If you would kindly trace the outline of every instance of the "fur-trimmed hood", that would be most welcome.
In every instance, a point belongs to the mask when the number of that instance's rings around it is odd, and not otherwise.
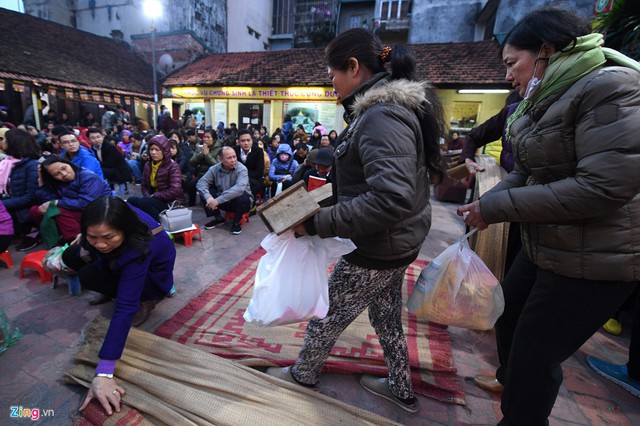
[[[427,101],[426,91],[432,87],[428,82],[422,81],[412,81],[404,79],[393,80],[383,79],[375,84],[364,93],[356,95],[351,108],[353,117],[357,117],[373,105],[386,103],[400,105],[414,111],[421,111],[423,102]]]

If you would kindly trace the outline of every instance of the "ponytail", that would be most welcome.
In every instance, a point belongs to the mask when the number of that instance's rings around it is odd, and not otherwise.
[[[441,163],[441,152],[439,144],[439,140],[445,130],[444,121],[444,110],[440,99],[434,91],[432,86],[428,85],[425,90],[425,100],[417,112],[421,127],[426,166],[430,174],[436,178],[436,182],[442,180],[444,173]],[[397,45],[393,47],[386,46],[382,48],[380,58],[383,63],[389,62],[391,71],[391,80],[402,79],[416,81],[416,63],[414,54],[404,45]]]
[[[421,106],[421,110],[418,116],[420,121],[425,157],[425,162],[430,175],[436,178],[434,182],[442,181],[444,174],[441,162],[441,152],[439,144],[439,139],[444,133],[444,110],[440,99],[435,93],[432,87],[428,86],[425,92],[426,99]]]
[[[403,45],[397,45],[392,48],[385,47],[383,50],[390,49],[389,58],[391,73],[391,79],[395,80],[398,79],[405,79],[415,81],[416,79],[416,64],[415,57],[409,49]]]

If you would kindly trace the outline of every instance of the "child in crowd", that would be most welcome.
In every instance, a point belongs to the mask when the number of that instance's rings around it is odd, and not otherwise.
[[[131,144],[131,140],[130,137],[132,132],[128,130],[122,130],[121,134],[121,138],[120,142],[118,142],[117,146],[121,153],[126,157],[129,155],[130,151]]]
[[[278,183],[282,183],[282,191],[292,185],[292,177],[298,167],[298,163],[293,158],[291,147],[287,144],[283,144],[278,147],[276,157],[272,160],[269,172],[269,179],[273,182],[271,186],[271,196],[275,196],[278,184]]]

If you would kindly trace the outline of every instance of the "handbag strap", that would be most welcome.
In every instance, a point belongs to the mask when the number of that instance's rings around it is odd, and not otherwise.
[[[175,200],[170,204],[168,204],[168,208],[167,208],[163,210],[159,213],[161,215],[166,212],[168,211],[175,210],[181,207],[181,206],[178,201],[179,200]]]

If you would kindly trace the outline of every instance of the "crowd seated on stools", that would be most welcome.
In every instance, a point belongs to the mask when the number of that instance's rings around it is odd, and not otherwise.
[[[100,127],[100,122],[92,117],[80,127],[71,126],[72,120],[63,123],[53,114],[42,132],[29,124],[27,132],[22,133],[34,149],[41,147],[16,167],[19,172],[23,167],[23,163],[33,162],[33,186],[19,184],[5,190],[5,196],[13,199],[5,209],[12,222],[12,240],[15,235],[25,236],[17,248],[23,251],[32,249],[43,241],[37,231],[45,218],[45,229],[53,229],[60,233],[59,244],[71,240],[77,233],[78,221],[84,205],[98,196],[108,194],[110,189],[112,194],[128,183],[140,183],[141,196],[128,196],[128,201],[155,218],[174,201],[186,206],[195,205],[199,195],[202,205],[207,205],[205,195],[197,189],[198,182],[211,167],[219,163],[223,142],[214,128],[200,124],[201,140],[192,128],[176,125],[168,132],[167,151],[162,147],[164,143],[158,141],[155,130],[146,130],[142,133],[113,109],[106,115],[107,127]],[[231,125],[224,134],[227,143],[235,152],[235,163],[244,165],[248,172],[250,190],[247,197],[241,197],[226,210],[227,221],[233,215],[232,230],[236,235],[243,229],[239,224],[247,212],[254,213],[257,205],[274,194],[278,183],[285,189],[293,183],[293,175],[310,151],[303,141],[295,152],[300,162],[295,161],[290,144],[279,144],[283,139],[282,130],[277,129],[271,138],[266,127],[248,126],[243,130]],[[47,171],[43,174],[44,181],[37,180],[37,164],[50,157],[44,167],[65,169],[65,174],[54,170],[57,178]],[[224,219],[215,208],[206,207],[207,214],[215,216],[206,224],[205,229],[213,228],[212,222],[222,223]],[[16,213],[15,193],[21,192],[26,204],[19,209],[24,213]],[[298,141],[308,136],[300,126],[292,136]],[[162,116],[161,120],[172,120],[170,113]],[[90,172],[96,173],[99,179],[89,179]],[[78,202],[65,206],[67,201],[76,198]],[[211,194],[218,194],[221,190],[212,188]],[[237,202],[242,206],[235,216]],[[316,170],[314,165],[301,171]],[[305,174],[298,171],[299,179],[303,179]],[[119,193],[122,198],[128,191],[124,186],[125,191]],[[264,147],[265,140],[270,142],[270,147]],[[154,146],[154,158],[149,150]],[[248,198],[248,210],[243,206]],[[164,133],[159,122],[160,136]],[[180,171],[173,179],[175,169]],[[91,184],[83,184],[88,178]],[[247,141],[241,140],[246,133]],[[181,186],[177,185],[179,175]],[[223,191],[235,185],[229,185]]]

